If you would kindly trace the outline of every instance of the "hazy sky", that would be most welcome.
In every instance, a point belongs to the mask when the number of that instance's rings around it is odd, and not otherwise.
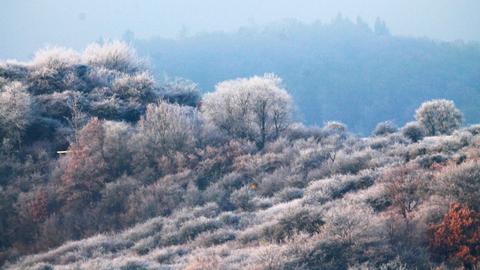
[[[80,49],[88,43],[104,38],[120,38],[127,29],[133,31],[137,37],[144,38],[154,36],[177,37],[183,27],[188,34],[216,30],[234,30],[243,25],[261,25],[286,18],[293,18],[306,22],[320,20],[327,22],[340,13],[355,20],[358,15],[371,24],[377,16],[384,19],[393,34],[416,36],[427,36],[435,39],[452,40],[480,41],[480,0],[301,0],[115,0],[0,0],[0,59],[11,58],[19,58],[24,59],[32,54],[37,48],[49,45],[61,45]]]

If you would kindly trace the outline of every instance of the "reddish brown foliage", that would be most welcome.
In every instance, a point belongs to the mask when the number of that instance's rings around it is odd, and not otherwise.
[[[418,170],[414,165],[409,164],[401,166],[395,167],[388,170],[382,176],[383,180],[386,184],[388,195],[394,209],[405,219],[409,219],[411,214],[420,203],[421,200],[422,176]]]
[[[62,178],[65,190],[65,196],[67,201],[79,201],[90,202],[96,199],[105,181],[106,169],[106,163],[104,157],[103,151],[104,129],[101,121],[94,117],[80,132],[78,137],[78,141],[71,146],[67,164],[66,164]]]
[[[41,222],[45,220],[48,215],[48,209],[47,204],[48,206],[47,194],[45,190],[46,189],[40,188],[35,194],[33,198],[30,203],[29,212],[33,220],[37,222]]]
[[[471,210],[467,207],[456,203],[451,205],[449,210],[440,224],[431,227],[432,236],[431,241],[431,246],[434,253],[443,258],[462,263],[464,267],[471,269],[480,262],[480,213]]]

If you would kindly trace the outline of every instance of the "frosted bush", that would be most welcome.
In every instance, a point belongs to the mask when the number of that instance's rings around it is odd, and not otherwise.
[[[286,130],[285,135],[287,137],[291,140],[306,139],[311,138],[315,138],[316,140],[320,140],[326,136],[324,132],[321,127],[315,126],[305,126],[304,124],[300,123],[294,123]]]
[[[425,134],[425,130],[419,123],[415,122],[408,122],[401,130],[402,134],[413,142],[417,142],[423,138]]]
[[[213,231],[218,229],[222,227],[222,223],[219,221],[214,219],[210,219],[203,217],[199,217],[197,218],[186,222],[178,229],[178,239],[180,243],[193,240],[201,233],[209,231]]]
[[[346,133],[348,129],[346,125],[343,123],[336,121],[330,121],[324,124],[323,130],[326,134],[330,136],[335,135],[345,136],[345,132]]]
[[[84,51],[82,56],[83,60],[88,64],[94,66],[103,67],[108,69],[115,70],[128,73],[139,71],[143,68],[143,64],[138,58],[135,51],[131,47],[125,43],[118,41],[114,41],[107,43],[103,44],[94,43],[86,47]]]
[[[372,209],[367,205],[355,203],[350,203],[347,201],[342,201],[331,208],[325,213],[324,218],[325,224],[322,230],[322,234],[326,237],[349,245],[366,243],[372,240],[371,236],[379,233],[374,233],[376,228],[375,219]]]
[[[369,171],[366,171],[357,175],[347,175],[343,176],[339,175],[334,176],[331,178],[318,180],[310,183],[305,192],[305,200],[308,202],[312,202],[325,203],[331,200],[339,198],[343,196],[348,192],[355,191],[362,188],[365,188],[373,184],[374,178],[371,176]]]
[[[133,130],[132,126],[122,122],[105,121],[103,125],[104,125],[105,135],[103,145],[103,150],[104,156],[106,160],[110,165],[112,169],[115,176],[119,176],[125,171],[129,168],[131,159],[131,153],[125,144],[125,143],[133,134]]]
[[[286,202],[303,197],[303,189],[292,187],[287,187],[278,193],[276,196],[279,202]]]
[[[262,237],[270,241],[278,242],[282,242],[292,238],[295,234],[302,233],[310,234],[311,235],[320,232],[321,228],[324,223],[322,216],[318,210],[314,208],[301,208],[297,209],[293,208],[289,208],[281,215],[276,223],[272,225],[263,227]]]
[[[385,121],[377,124],[373,132],[374,135],[378,136],[382,136],[393,133],[397,132],[398,128],[397,127],[393,122],[389,121]]]
[[[160,92],[164,99],[172,103],[176,103],[182,105],[186,105],[195,107],[199,104],[200,100],[200,91],[197,84],[189,80],[181,78],[175,78],[173,79],[168,79],[162,84],[160,88]]]
[[[113,82],[112,87],[114,93],[123,99],[135,99],[146,102],[147,101],[153,102],[155,98],[155,95],[153,91],[155,83],[153,76],[146,72],[142,72],[131,75],[124,75],[119,77]]]
[[[236,238],[236,234],[234,231],[226,229],[220,229],[215,231],[202,233],[198,236],[193,244],[200,247],[208,247],[222,244],[233,240]]]
[[[354,174],[361,170],[366,169],[370,167],[370,161],[372,158],[372,151],[365,151],[355,152],[350,154],[344,151],[341,151],[336,155],[335,160],[332,165],[331,169],[333,173],[342,174],[347,174],[349,173]]]
[[[473,135],[476,136],[476,135],[480,135],[480,124],[474,124],[476,125],[472,125],[466,128],[465,130],[469,132]]]
[[[451,198],[455,201],[467,204],[474,209],[480,209],[480,162],[476,160],[472,160],[458,165],[451,165],[442,170],[438,177],[440,185],[438,187],[441,193],[448,198]]]
[[[32,62],[36,68],[44,67],[55,70],[65,69],[66,68],[81,63],[81,59],[79,54],[74,50],[61,47],[52,47],[48,48],[42,49],[36,52],[34,58]]]
[[[247,186],[246,186],[233,192],[230,197],[231,202],[237,207],[241,209],[246,211],[251,210],[253,209],[253,205],[252,200],[254,195],[254,191],[252,190]]]
[[[289,174],[288,173],[288,169],[286,168],[281,168],[277,170],[276,170],[271,174],[265,175],[261,180],[256,191],[259,194],[265,196],[272,196],[277,192],[280,190],[287,184],[285,175]]]

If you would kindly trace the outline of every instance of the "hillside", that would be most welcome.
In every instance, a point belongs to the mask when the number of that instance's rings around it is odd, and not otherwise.
[[[427,100],[409,112],[409,123],[400,128],[389,122],[378,123],[370,137],[355,136],[342,122],[328,122],[321,126],[305,125],[297,121],[295,98],[287,83],[273,73],[219,82],[212,92],[202,95],[195,84],[183,78],[157,83],[143,61],[124,43],[91,44],[82,53],[58,47],[42,50],[29,63],[5,62],[0,64],[0,260],[5,269],[432,269],[478,268],[480,241],[480,126],[464,126],[462,112],[449,100]]]
[[[467,123],[478,123],[480,119],[478,107],[480,103],[480,45],[473,43],[435,41],[424,38],[414,38],[391,35],[385,25],[380,24],[372,28],[359,18],[355,23],[340,16],[331,22],[305,24],[295,21],[280,22],[263,27],[244,27],[236,32],[222,33],[209,33],[172,40],[165,39],[133,40],[140,53],[148,56],[159,79],[165,75],[185,77],[197,82],[203,91],[211,91],[216,83],[228,79],[272,72],[282,77],[296,102],[299,120],[308,124],[322,125],[327,121],[335,120],[345,122],[352,131],[368,136],[378,122],[390,120],[401,126],[410,120],[412,113],[423,101],[438,98],[446,98],[454,101],[463,112]]]
[[[465,200],[464,196],[448,199],[441,197],[443,180],[457,181],[456,176],[473,177],[467,173],[474,170],[477,178],[480,166],[478,162],[478,135],[466,130],[451,136],[429,138],[417,143],[409,143],[396,134],[381,137],[364,139],[351,137],[340,147],[338,156],[333,164],[321,161],[322,149],[327,143],[320,143],[313,138],[276,142],[262,153],[237,155],[231,171],[200,193],[188,192],[185,200],[204,200],[203,204],[190,202],[188,206],[180,207],[171,216],[154,218],[120,233],[99,235],[77,242],[71,242],[49,252],[24,258],[7,269],[96,269],[345,269],[349,266],[388,269],[428,269],[431,265],[428,259],[428,224],[438,221],[448,207],[449,200]],[[228,192],[235,205],[233,210],[225,210],[216,198]],[[247,185],[253,179],[258,179],[259,189],[248,190]],[[408,176],[399,183],[391,182],[402,175]],[[463,164],[458,164],[463,157],[467,159]],[[402,211],[410,204],[403,217]]]

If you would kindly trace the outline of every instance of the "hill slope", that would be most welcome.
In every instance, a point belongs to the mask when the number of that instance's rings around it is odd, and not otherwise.
[[[0,262],[5,269],[343,269],[349,268],[372,269],[430,269],[434,267],[473,267],[479,263],[480,229],[480,126],[462,127],[462,115],[451,101],[439,100],[423,103],[416,115],[417,122],[409,123],[399,130],[390,123],[379,123],[373,137],[359,137],[349,132],[347,126],[338,122],[328,122],[323,127],[307,126],[295,121],[293,100],[279,77],[269,74],[220,82],[213,93],[200,96],[195,84],[185,80],[176,80],[158,84],[127,45],[116,42],[101,45],[93,44],[81,53],[59,48],[41,51],[30,63],[0,63]]]
[[[480,156],[478,128],[459,132],[452,136],[432,137],[417,143],[409,143],[396,134],[381,137],[365,138],[350,137],[341,144],[334,162],[322,161],[322,155],[329,142],[307,139],[297,139],[288,143],[280,142],[273,143],[264,152],[255,154],[241,154],[231,157],[234,161],[226,175],[213,182],[209,188],[200,194],[189,192],[184,200],[204,199],[204,204],[180,207],[169,216],[155,218],[120,233],[102,234],[77,242],[71,242],[49,252],[23,258],[17,264],[9,265],[8,269],[111,269],[344,269],[348,266],[376,268],[387,264],[396,269],[401,266],[426,269],[435,264],[430,259],[428,225],[438,222],[451,201],[462,199],[446,193],[444,181],[454,181],[448,178],[456,174],[464,175],[472,168],[478,176],[480,165],[476,159]],[[223,210],[219,196],[228,192],[237,210]],[[259,183],[256,189],[248,189],[248,183]],[[405,216],[401,215],[407,202],[409,206]]]

